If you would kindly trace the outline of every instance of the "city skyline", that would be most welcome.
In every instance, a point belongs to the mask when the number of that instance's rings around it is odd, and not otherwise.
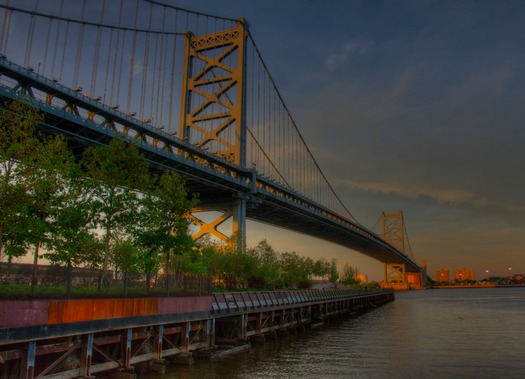
[[[490,271],[502,276],[510,266],[516,274],[525,270],[523,247],[525,239],[524,222],[520,216],[525,207],[521,193],[525,180],[520,174],[525,157],[521,144],[525,139],[522,123],[524,118],[524,50],[518,36],[524,33],[525,4],[512,1],[417,1],[332,1],[252,1],[228,0],[218,3],[207,0],[173,1],[173,5],[226,17],[246,17],[251,33],[306,142],[338,194],[356,219],[365,227],[372,228],[382,213],[403,210],[411,248],[417,263],[425,259],[430,273],[441,267],[471,267],[478,272]],[[252,246],[265,238],[277,251],[295,251],[305,256],[337,258],[340,264],[350,263],[373,280],[382,279],[383,265],[349,249],[255,223],[248,223],[248,241]]]

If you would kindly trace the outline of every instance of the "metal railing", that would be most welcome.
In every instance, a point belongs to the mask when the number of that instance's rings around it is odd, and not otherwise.
[[[207,295],[212,294],[212,277],[151,273],[139,273],[117,272],[105,270],[24,264],[18,264],[0,263],[0,298],[63,298],[132,297]]]
[[[297,305],[344,298],[366,296],[377,293],[393,292],[390,290],[383,290],[379,289],[369,290],[310,290],[288,291],[265,291],[218,293],[213,293],[213,309],[214,313],[226,313],[277,307]]]

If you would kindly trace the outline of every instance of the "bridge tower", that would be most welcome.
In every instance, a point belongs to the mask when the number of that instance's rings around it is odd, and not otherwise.
[[[200,36],[187,32],[185,40],[185,54],[181,102],[181,115],[179,134],[183,140],[220,157],[242,168],[246,168],[246,126],[245,121],[246,71],[246,47],[248,22],[240,18],[235,28]],[[232,236],[237,245],[237,251],[245,251],[246,219],[246,199],[244,194],[240,193],[227,200],[213,205],[205,205],[194,212],[192,216],[200,229],[192,238],[197,239],[206,234],[210,234],[225,242],[231,239],[217,229],[226,220],[232,218]],[[206,222],[195,214],[203,211],[218,211],[222,215],[210,222]]]
[[[397,212],[389,213],[382,212],[382,235],[384,240],[389,243],[402,253],[405,254],[405,243],[404,238],[405,234],[404,229],[403,214],[401,210]],[[385,277],[384,279],[386,283],[406,283],[405,267],[405,263],[385,263]]]

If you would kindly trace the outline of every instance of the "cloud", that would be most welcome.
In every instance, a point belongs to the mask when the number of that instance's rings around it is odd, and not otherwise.
[[[360,39],[345,43],[340,49],[340,51],[329,55],[325,58],[324,64],[326,68],[330,70],[334,70],[344,65],[348,60],[351,55],[363,55],[367,53],[369,49],[374,45],[373,41],[368,40],[364,39]]]
[[[393,184],[377,183],[367,183],[357,182],[350,180],[341,180],[340,183],[350,190],[356,190],[371,193],[378,193],[388,195],[396,195],[412,200],[424,198],[430,199],[438,204],[460,206],[460,205],[478,207],[478,208],[493,207],[509,212],[520,212],[525,211],[525,206],[518,207],[491,200],[468,191],[452,189],[429,188],[405,185],[401,186]]]

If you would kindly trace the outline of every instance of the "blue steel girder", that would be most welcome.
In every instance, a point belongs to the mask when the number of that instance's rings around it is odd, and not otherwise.
[[[371,231],[286,187],[258,175],[255,169],[245,169],[174,136],[170,135],[128,115],[28,70],[0,58],[0,79],[5,76],[20,83],[26,83],[26,87],[34,89],[32,99],[10,87],[0,84],[0,96],[13,99],[21,97],[46,114],[46,119],[42,126],[47,132],[64,134],[67,139],[86,145],[107,144],[112,139],[121,135],[127,140],[136,144],[155,170],[173,170],[184,176],[189,190],[200,194],[202,206],[212,205],[231,204],[232,197],[242,197],[247,202],[246,213],[248,218],[330,241],[357,251],[383,262],[396,263],[406,263],[406,272],[419,272],[420,268],[411,260]],[[79,113],[73,113],[52,104],[51,98],[76,105]],[[44,93],[41,100],[34,94],[37,90]]]

